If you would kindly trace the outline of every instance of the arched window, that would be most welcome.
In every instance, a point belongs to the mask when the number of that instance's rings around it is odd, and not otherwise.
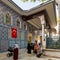
[[[11,25],[11,16],[8,11],[5,16],[5,23]]]
[[[2,23],[3,12],[2,11],[3,9],[0,5],[0,23]]]
[[[16,26],[20,28],[21,28],[21,22],[19,18],[17,18],[16,22]]]
[[[25,21],[24,24],[24,30],[27,30],[27,25]]]

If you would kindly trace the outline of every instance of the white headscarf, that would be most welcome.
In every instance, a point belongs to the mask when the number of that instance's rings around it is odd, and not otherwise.
[[[13,48],[19,48],[18,44],[13,45],[16,47]]]

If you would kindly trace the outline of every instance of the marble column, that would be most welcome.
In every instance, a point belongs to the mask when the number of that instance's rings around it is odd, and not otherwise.
[[[44,15],[40,16],[39,15],[40,22],[41,20],[42,30],[42,49],[45,49],[46,47],[46,42],[44,30],[44,23],[45,25]]]
[[[59,30],[60,26],[59,28],[60,22],[60,0],[56,0],[57,6],[57,12],[58,10],[57,15],[57,33],[59,36]]]
[[[42,24],[42,45],[43,49],[46,49],[46,41],[45,34],[44,29],[45,31],[44,26],[44,24]]]

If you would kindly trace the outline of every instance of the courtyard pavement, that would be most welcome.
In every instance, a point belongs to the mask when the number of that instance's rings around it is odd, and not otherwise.
[[[24,50],[20,50],[19,53],[19,59],[17,60],[60,60],[59,58],[55,58],[44,56],[43,55],[39,58],[36,57],[36,55],[32,53],[33,54],[29,54],[25,53],[27,52],[25,48]],[[8,57],[5,55],[9,52],[4,52],[6,53],[0,53],[0,60],[13,60],[13,57]]]

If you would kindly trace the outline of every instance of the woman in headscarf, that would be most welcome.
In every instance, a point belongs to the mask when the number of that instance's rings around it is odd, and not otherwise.
[[[14,60],[18,60],[18,48],[19,48],[18,44],[15,44],[14,46],[13,57]]]
[[[27,53],[30,54],[31,54],[31,44],[29,42],[27,48]]]

